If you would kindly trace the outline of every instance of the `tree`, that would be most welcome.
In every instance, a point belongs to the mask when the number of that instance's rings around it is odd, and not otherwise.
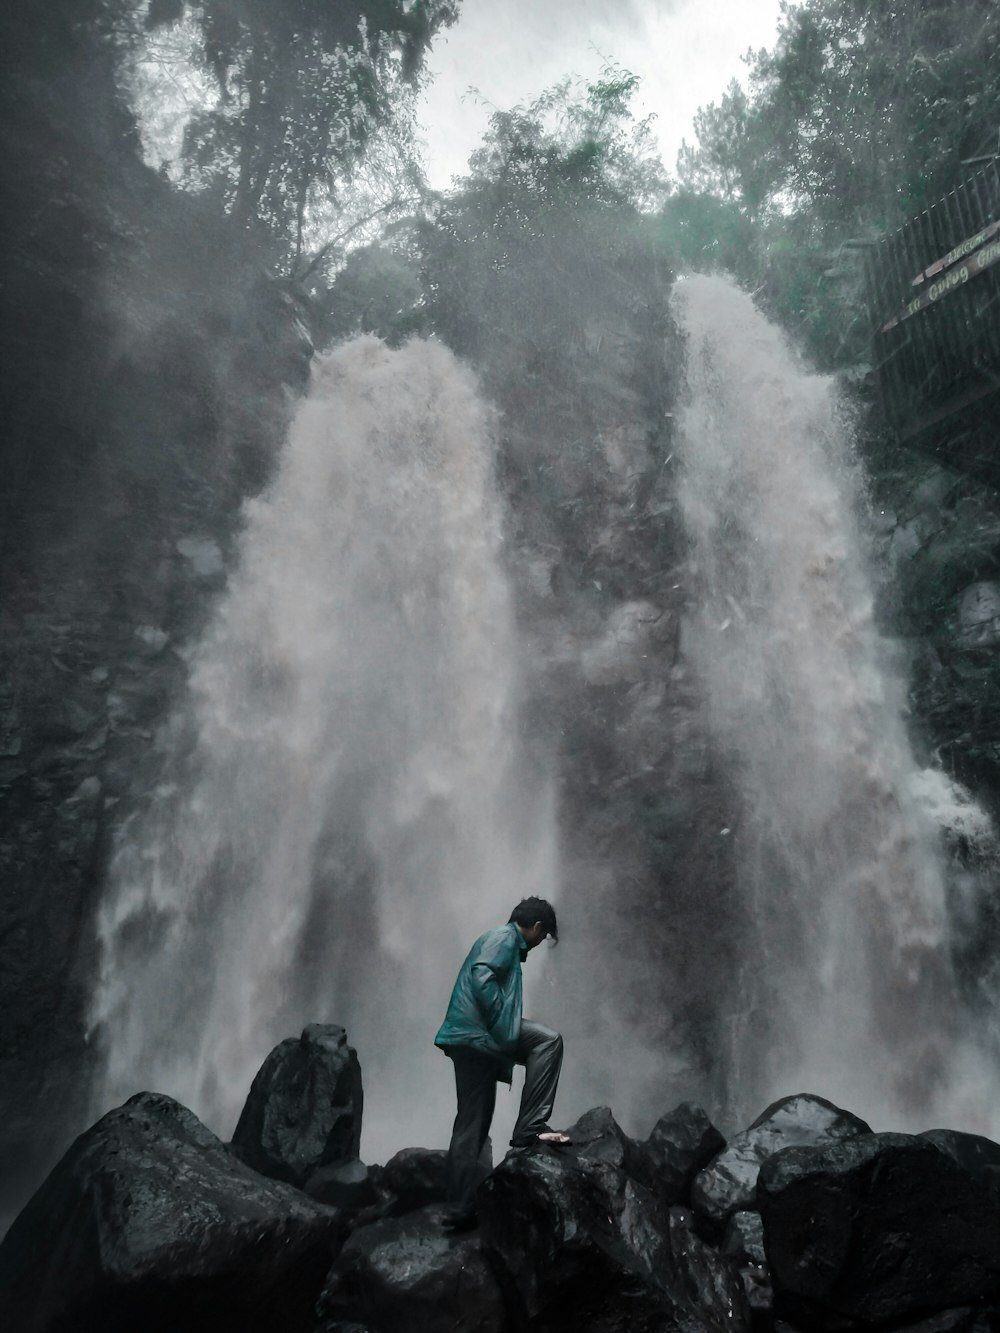
[[[435,324],[449,343],[474,359],[484,355],[488,343],[495,354],[506,340],[533,339],[549,353],[574,344],[583,307],[612,309],[619,302],[620,268],[640,245],[650,245],[641,223],[642,212],[667,195],[669,187],[655,152],[648,121],[635,122],[628,107],[638,81],[630,73],[611,67],[593,84],[563,82],[528,106],[495,113],[483,144],[470,160],[470,173],[454,192],[443,198],[420,232],[428,307]]]
[[[696,144],[683,146],[677,166],[683,190],[737,210],[744,220],[743,247],[729,262],[743,281],[758,293],[767,311],[805,334],[811,351],[829,365],[863,356],[866,332],[857,312],[863,302],[858,267],[845,261],[845,245],[892,230],[947,192],[966,173],[968,160],[1000,148],[1000,12],[985,0],[926,0],[917,6],[901,0],[808,0],[799,6],[784,4],[776,46],[747,56],[749,93],[732,83],[719,102],[701,110],[695,120]],[[713,262],[710,246],[702,260]]]
[[[457,19],[458,0],[243,0],[207,0],[193,12],[200,32],[202,60],[214,78],[218,97],[191,117],[184,147],[187,185],[214,193],[238,225],[266,230],[274,251],[290,266],[300,259],[306,245],[311,213],[347,178],[376,133],[394,120],[397,102],[410,106],[407,95],[418,79],[424,55],[434,34]],[[147,19],[151,32],[180,19],[187,0],[152,0]]]
[[[719,103],[702,110],[696,121],[697,146],[684,148],[677,167],[683,184],[736,199],[751,217],[764,213],[807,216],[817,237],[894,227],[946,192],[962,174],[964,160],[997,150],[1000,125],[1000,12],[987,0],[926,0],[917,6],[902,0],[809,0],[801,5],[784,4],[775,48],[748,56],[750,97],[732,85]]]

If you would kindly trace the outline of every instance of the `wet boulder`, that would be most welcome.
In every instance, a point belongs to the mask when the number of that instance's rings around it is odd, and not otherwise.
[[[1000,1144],[982,1136],[946,1129],[932,1129],[921,1133],[918,1137],[933,1144],[952,1158],[958,1165],[988,1181],[1000,1184]]]
[[[767,1108],[749,1128],[734,1136],[723,1150],[696,1177],[691,1188],[691,1202],[695,1211],[711,1225],[721,1226],[734,1211],[755,1207],[757,1177],[762,1164],[779,1151],[792,1146],[810,1146],[836,1142],[872,1132],[866,1122],[820,1097],[808,1094],[796,1094],[779,1100]]]
[[[332,1205],[349,1212],[358,1212],[378,1202],[379,1196],[378,1183],[379,1171],[374,1171],[357,1158],[318,1168],[310,1175],[304,1186],[304,1192],[320,1203]]]
[[[298,1038],[285,1039],[271,1051],[254,1080],[233,1136],[232,1147],[239,1157],[261,1174],[302,1187],[319,1168],[358,1159],[363,1109],[362,1073],[355,1050],[348,1045],[346,1031],[337,1025],[309,1024]]]
[[[447,1153],[443,1150],[435,1150],[420,1148],[405,1148],[396,1153],[386,1164],[384,1171],[384,1185],[395,1197],[394,1211],[401,1213],[412,1211],[430,1204],[443,1202],[446,1194],[446,1175]]]
[[[757,1211],[741,1210],[733,1214],[728,1221],[720,1249],[737,1264],[751,1311],[770,1311],[773,1304],[773,1294],[764,1247],[762,1219]]]
[[[659,1182],[659,1188],[666,1202],[673,1204],[687,1201],[693,1179],[726,1147],[726,1141],[710,1120],[706,1112],[696,1103],[684,1102],[661,1117],[642,1145],[653,1162]]]
[[[657,1164],[644,1145],[630,1138],[617,1123],[609,1107],[597,1107],[588,1111],[566,1131],[572,1142],[574,1153],[579,1157],[610,1164],[655,1193],[658,1192]]]
[[[331,1270],[317,1306],[324,1327],[341,1328],[354,1321],[384,1333],[494,1333],[503,1333],[506,1326],[500,1287],[480,1248],[478,1237],[448,1235],[442,1226],[440,1210],[429,1206],[402,1217],[381,1219],[354,1232]]]
[[[338,1211],[318,1205],[288,1186],[260,1177],[236,1158],[190,1111],[168,1097],[143,1092],[109,1113],[79,1137],[14,1222],[0,1248],[0,1302],[7,1328],[29,1333],[174,1333],[178,1329],[223,1333],[309,1333],[314,1302],[346,1230]]]
[[[710,1329],[746,1329],[750,1327],[751,1308],[739,1270],[731,1258],[702,1241],[695,1231],[693,1214],[688,1209],[676,1205],[669,1210],[669,1232],[672,1257],[679,1287],[688,1297],[692,1306]]]
[[[895,1326],[892,1333],[995,1333],[1000,1326],[1000,1309],[990,1309],[964,1307],[935,1313],[914,1323],[908,1323],[902,1327]]]
[[[925,1138],[900,1134],[870,1134],[817,1147],[792,1147],[771,1158],[761,1169],[758,1190],[766,1253],[774,1287],[776,1312],[796,1323],[818,1330],[905,1322],[938,1312],[1000,1299],[1000,1211],[989,1182]]]
[[[534,1333],[653,1333],[666,1328],[701,1333],[721,1327],[716,1317],[698,1307],[698,1294],[706,1290],[706,1279],[692,1271],[704,1259],[706,1248],[686,1229],[676,1254],[670,1216],[657,1198],[612,1163],[577,1155],[573,1150],[525,1150],[512,1152],[480,1188],[478,1197],[483,1248],[498,1274],[515,1328],[530,1327]],[[748,1328],[742,1309],[728,1316],[724,1327],[739,1330]]]

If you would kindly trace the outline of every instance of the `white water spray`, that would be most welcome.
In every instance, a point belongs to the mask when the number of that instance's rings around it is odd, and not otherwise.
[[[939,822],[946,778],[920,773],[902,722],[904,695],[874,626],[872,584],[863,553],[858,478],[831,381],[802,371],[779,334],[733,285],[719,278],[696,277],[677,283],[674,312],[687,339],[688,402],[681,424],[683,475],[681,493],[698,605],[687,622],[685,654],[704,682],[710,728],[730,769],[742,810],[736,833],[741,890],[758,939],[741,966],[743,1012],[730,1056],[743,1111],[753,1111],[774,1096],[805,1089],[826,1095],[887,1128],[925,1127],[933,1120],[987,1133],[996,1126],[996,1082],[971,1043],[951,967]]]
[[[236,570],[191,664],[189,697],[172,728],[194,738],[150,808],[134,817],[121,839],[100,924],[102,971],[91,1015],[108,1059],[99,1095],[106,1106],[146,1086],[176,1095],[224,1135],[231,1131],[255,1071],[272,1045],[312,1021],[342,1022],[361,1056],[366,1088],[365,1150],[378,1158],[406,1144],[446,1140],[454,1105],[451,1068],[431,1044],[454,973],[469,943],[526,893],[554,894],[555,842],[545,783],[526,769],[518,738],[518,654],[508,588],[502,572],[489,424],[472,377],[439,345],[414,342],[398,352],[363,338],[319,361],[274,482],[247,510]]]

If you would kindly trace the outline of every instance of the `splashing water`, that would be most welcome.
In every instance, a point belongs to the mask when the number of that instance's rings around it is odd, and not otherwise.
[[[719,277],[694,277],[677,283],[674,312],[687,340],[688,401],[681,423],[683,470],[680,497],[690,543],[697,607],[687,618],[685,653],[704,683],[709,726],[730,773],[741,812],[735,831],[742,894],[756,939],[742,964],[740,1017],[729,1056],[741,1111],[751,1111],[775,1096],[799,1090],[819,1092],[890,1128],[925,1127],[933,1118],[985,1133],[996,1127],[996,1085],[972,1042],[951,966],[940,824],[944,776],[920,772],[902,722],[904,696],[876,632],[849,429],[840,415],[831,380],[803,372],[779,334],[736,287]],[[992,837],[987,818],[954,795],[950,803],[979,837]]]
[[[363,338],[319,361],[271,488],[247,506],[238,564],[191,666],[189,698],[175,719],[173,771],[148,809],[135,816],[121,837],[99,926],[103,968],[91,1015],[107,1057],[99,1097],[105,1106],[145,1086],[174,1094],[222,1133],[230,1132],[254,1074],[271,1046],[309,1021],[342,1022],[361,1055],[366,1087],[365,1150],[382,1156],[405,1144],[446,1139],[454,1104],[450,1066],[430,1044],[454,973],[470,941],[526,893],[554,894],[555,840],[546,783],[526,762],[518,741],[518,654],[508,589],[499,564],[500,526],[493,488],[489,423],[472,377],[441,346],[417,341],[396,352]]]

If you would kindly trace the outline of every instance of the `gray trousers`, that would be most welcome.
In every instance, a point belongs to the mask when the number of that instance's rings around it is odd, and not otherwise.
[[[480,1180],[479,1158],[487,1138],[495,1107],[497,1064],[490,1057],[469,1049],[451,1048],[448,1052],[454,1064],[458,1107],[447,1160],[448,1198],[462,1211],[472,1211],[476,1189]],[[518,1117],[511,1140],[513,1146],[524,1146],[536,1140],[538,1134],[547,1130],[556,1094],[563,1056],[563,1041],[558,1033],[538,1023],[522,1020],[519,1039],[513,1057],[516,1063],[525,1065],[525,1080]]]

